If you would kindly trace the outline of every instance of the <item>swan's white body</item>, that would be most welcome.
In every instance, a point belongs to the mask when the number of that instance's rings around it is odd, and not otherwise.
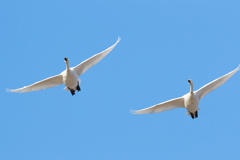
[[[187,110],[192,113],[196,113],[194,112],[198,110],[199,102],[198,96],[194,93],[190,94],[192,93],[189,93],[183,96],[184,101],[184,105]]]
[[[120,40],[120,38],[118,38],[117,42],[113,45],[107,49],[95,55],[84,61],[78,65],[74,67],[70,68],[69,66],[69,62],[67,58],[65,58],[66,68],[63,72],[58,75],[51,77],[35,83],[31,85],[23,87],[24,88],[14,89],[7,89],[7,91],[12,92],[21,92],[19,93],[25,92],[36,91],[53,87],[63,84],[65,84],[66,87],[63,89],[67,90],[72,89],[70,90],[76,91],[76,87],[79,85],[80,81],[80,79],[78,79],[78,76],[82,75],[82,74],[97,63],[109,53],[111,52],[111,51],[117,44]]]
[[[76,89],[76,88],[78,81],[78,76],[74,70],[75,69],[69,68],[66,69],[66,70],[61,73],[64,85],[75,91]],[[65,90],[67,89],[66,87]]]
[[[199,110],[198,105],[199,107],[199,102],[203,97],[217,88],[223,84],[235,73],[240,69],[240,64],[236,69],[221,77],[207,84],[198,90],[197,91],[193,91],[193,85],[192,80],[188,80],[188,81],[190,85],[190,92],[179,98],[174,99],[155,105],[151,107],[140,110],[135,111],[132,113],[136,114],[140,114],[157,113],[165,111],[176,108],[185,108],[188,110],[187,114],[189,115],[194,114]]]

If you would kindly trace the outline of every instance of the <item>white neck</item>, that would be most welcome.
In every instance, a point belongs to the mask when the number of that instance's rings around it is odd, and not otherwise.
[[[190,92],[192,95],[193,91],[193,83],[190,83]]]
[[[69,71],[69,61],[65,62],[66,64],[66,70]]]

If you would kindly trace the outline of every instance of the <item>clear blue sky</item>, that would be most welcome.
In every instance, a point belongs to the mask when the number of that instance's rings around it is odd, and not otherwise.
[[[1,0],[0,5],[0,43],[1,63],[0,110],[0,159],[5,160],[94,160],[154,160],[158,159],[171,160],[176,159],[180,160],[193,159],[197,160],[210,159],[224,160],[229,159],[239,159],[240,155],[239,102],[240,72],[238,72],[222,86],[202,99],[200,103],[199,118],[192,120],[186,113],[186,109],[177,109],[157,114],[143,115],[133,115],[128,112],[132,109],[142,109],[173,98],[179,97],[189,92],[190,87],[187,80],[192,78],[196,90],[213,80],[235,69],[240,64],[240,2],[228,0],[178,1],[159,0],[151,1],[136,0],[124,1],[99,1],[95,0],[85,1],[73,1],[45,0],[37,1]],[[69,57],[70,66],[74,66],[93,55],[106,49],[116,42],[119,35],[122,40],[109,55],[81,76],[81,91],[74,96],[63,90],[64,85],[41,91],[18,94],[5,92],[6,88],[19,88],[60,73],[66,68],[63,57]]]

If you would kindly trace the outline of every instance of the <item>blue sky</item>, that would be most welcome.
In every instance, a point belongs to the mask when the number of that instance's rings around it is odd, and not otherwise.
[[[30,1],[2,0],[0,4],[0,50],[1,56],[0,117],[0,159],[13,160],[44,160],[112,159],[116,160],[175,159],[181,160],[192,159],[198,160],[207,159],[238,159],[240,155],[239,102],[240,73],[237,73],[222,86],[202,99],[200,103],[199,118],[192,120],[186,113],[186,109],[177,109],[157,114],[143,115],[133,115],[128,112],[132,109],[142,109],[173,98],[179,97],[189,92],[190,87],[187,80],[192,78],[196,90],[213,80],[235,69],[240,63],[240,1],[192,1],[188,0],[178,1],[169,1],[165,0],[153,1],[134,0],[126,1],[60,1],[54,0]],[[5,92],[6,88],[16,89],[60,73],[66,68],[63,57],[69,57],[70,66],[74,66],[93,55],[106,49],[116,42],[119,35],[123,40],[101,61],[81,76],[81,91],[74,96],[63,90],[64,85],[41,91],[18,94]]]

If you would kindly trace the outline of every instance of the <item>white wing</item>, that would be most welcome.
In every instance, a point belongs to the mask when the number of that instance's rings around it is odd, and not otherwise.
[[[148,108],[132,112],[135,114],[142,114],[157,113],[169,110],[176,108],[184,108],[184,98],[182,97],[178,98],[172,99],[171,100],[158,104]]]
[[[237,69],[236,67],[236,69],[221,77],[217,79],[216,79],[213,81],[200,88],[200,89],[195,92],[198,96],[199,100],[203,98],[206,95],[222,85],[223,84],[235,73],[240,69],[240,64]]]
[[[15,89],[7,89],[8,92],[21,92],[19,93],[25,92],[36,91],[44,89],[50,88],[63,84],[63,80],[62,75],[55,75],[57,76],[50,77],[41,81],[40,81],[28,86],[24,86],[23,88]]]
[[[96,54],[88,59],[84,61],[78,65],[74,67],[73,68],[79,77],[81,75],[86,71],[97,63],[107,55],[117,44],[120,40],[120,37],[119,37],[116,43],[107,49],[103,51],[100,53]]]

